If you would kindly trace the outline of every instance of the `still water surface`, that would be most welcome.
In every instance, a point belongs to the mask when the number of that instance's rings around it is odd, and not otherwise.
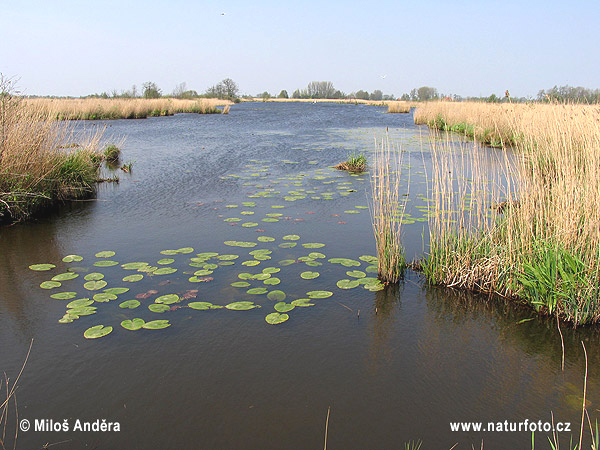
[[[425,285],[420,275],[410,271],[402,285],[375,292],[360,287],[344,290],[335,285],[351,270],[365,271],[369,264],[357,258],[376,254],[369,213],[370,175],[355,176],[329,169],[353,152],[372,153],[375,139],[388,135],[403,149],[403,177],[411,215],[403,235],[410,259],[426,252],[426,171],[430,166],[427,129],[413,125],[412,115],[386,114],[382,108],[364,105],[247,103],[234,106],[228,116],[179,115],[172,117],[107,122],[107,136],[126,137],[122,160],[134,162],[132,175],[120,174],[121,184],[101,186],[96,200],[71,204],[44,220],[0,229],[0,368],[15,378],[32,338],[35,342],[18,391],[19,418],[65,421],[105,419],[120,423],[120,433],[30,432],[18,434],[18,448],[40,448],[45,444],[65,441],[54,448],[108,448],[305,449],[322,447],[329,406],[328,449],[397,449],[410,440],[423,440],[423,449],[465,449],[483,442],[486,449],[530,448],[530,433],[450,432],[450,421],[551,421],[572,422],[573,436],[577,441],[585,364],[581,344],[584,340],[589,355],[588,408],[593,421],[600,407],[598,368],[598,333],[592,329],[563,330],[566,352],[564,373],[561,369],[561,343],[555,322],[544,319],[518,323],[532,314],[495,300]],[[334,292],[331,298],[311,300],[316,306],[293,309],[287,322],[273,327],[264,321],[276,302],[231,285],[243,271],[254,275],[267,267],[280,268],[278,286],[252,280],[251,286],[285,291],[288,303],[315,289]],[[50,298],[53,292],[76,290],[77,298],[93,296],[81,286],[86,272],[102,272],[109,287],[129,287],[130,291],[107,303],[97,303],[98,312],[66,324],[58,323],[70,301]],[[205,301],[220,305],[248,299],[263,307],[247,311],[175,309],[159,314],[146,309],[157,296],[174,293],[182,295],[198,289],[197,297],[180,302]],[[213,270],[211,282],[191,283],[190,259],[203,251],[240,257]],[[121,278],[138,272],[124,270],[119,264],[138,261],[152,263],[170,257],[177,272],[128,283]],[[171,327],[161,330],[126,331],[119,322],[134,318],[170,320]],[[52,291],[40,289],[39,284],[75,265],[82,275]],[[115,329],[102,339],[84,340],[83,331],[99,323]],[[159,292],[134,309],[122,309],[117,305],[151,289]],[[97,251],[115,250],[115,267],[94,267]],[[269,249],[271,259],[247,266],[254,249]],[[327,255],[311,267],[298,260],[312,251]],[[358,260],[361,266],[350,268],[328,262],[331,257]],[[29,264],[56,263],[52,272],[31,272]],[[166,256],[160,251],[192,247],[194,253]],[[224,241],[257,242],[254,248],[225,246]],[[319,271],[320,277],[308,281],[299,277],[303,271]],[[80,263],[62,263],[63,255],[83,255]],[[544,434],[536,434],[537,448],[549,448]],[[303,243],[324,243],[324,248],[304,248]],[[258,236],[274,237],[273,242],[259,242]],[[87,121],[85,127],[105,125]],[[278,264],[283,260],[297,261],[289,265]],[[299,235],[297,242],[283,236]]]

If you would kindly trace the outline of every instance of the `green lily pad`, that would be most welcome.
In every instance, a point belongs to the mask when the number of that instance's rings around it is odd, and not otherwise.
[[[157,267],[147,265],[149,266],[142,267],[136,270],[139,272],[152,274],[160,268]]]
[[[295,241],[300,239],[300,236],[298,235],[287,235],[282,237],[283,240],[291,241]]]
[[[59,287],[62,285],[60,282],[56,281],[45,281],[40,284],[40,286],[41,288],[46,289],[51,289]]]
[[[241,287],[239,288],[247,287],[251,286],[251,284],[247,282],[243,281],[239,281],[241,282],[235,282],[231,283],[231,286],[236,287]]]
[[[66,307],[69,309],[89,306],[94,303],[94,300],[87,298],[83,298],[69,302]]]
[[[121,322],[121,326],[126,329],[132,331],[136,331],[142,328],[145,323],[146,322],[142,319],[138,318],[135,318],[131,320],[125,320]]]
[[[367,255],[363,255],[358,258],[358,259],[365,262],[372,264],[376,263],[378,262],[378,258],[374,256]]]
[[[123,287],[115,287],[113,288],[108,288],[104,290],[105,293],[119,295],[127,292],[131,289]]]
[[[89,281],[84,284],[83,287],[88,290],[92,291],[101,289],[107,286],[107,282],[103,280],[100,280],[96,281]]]
[[[254,275],[253,275],[249,273],[244,272],[238,274],[238,278],[242,280],[248,280],[253,279]]]
[[[87,329],[84,333],[84,337],[87,339],[94,339],[103,337],[107,335],[113,331],[113,328],[110,326],[106,327],[103,325],[98,325]]]
[[[79,274],[71,272],[67,272],[65,273],[59,274],[51,278],[52,281],[65,281],[73,279],[79,277]]]
[[[239,255],[221,255],[216,258],[220,260],[221,261],[228,261],[235,260],[239,258]]]
[[[141,280],[145,277],[144,276],[143,274],[134,274],[130,275],[123,277],[122,281],[129,282],[136,282]]]
[[[203,269],[208,270],[213,270],[218,268],[219,266],[218,264],[214,264],[210,263],[212,264],[206,264],[202,266]]]
[[[29,266],[29,269],[36,271],[47,271],[52,269],[56,267],[54,264],[35,264]]]
[[[260,261],[258,260],[248,260],[250,261],[246,261],[242,262],[242,265],[250,267],[252,267],[260,264]]]
[[[128,270],[137,270],[144,267],[148,266],[150,264],[143,262],[134,262],[130,263],[126,263],[121,265],[122,268]]]
[[[308,280],[314,279],[320,276],[319,272],[315,272],[307,271],[306,272],[302,272],[300,275],[301,278]]]
[[[268,279],[272,276],[271,275],[270,273],[266,273],[262,272],[254,275],[252,277],[253,280],[263,281]]]
[[[333,293],[329,291],[311,291],[306,294],[309,298],[314,299],[320,299],[332,297]]]
[[[90,273],[84,276],[84,279],[87,281],[98,281],[103,279],[104,277],[105,276],[101,273],[93,272],[94,273]]]
[[[178,251],[176,250],[164,250],[159,252],[162,254],[168,256],[172,256],[178,254]]]
[[[62,300],[68,300],[72,299],[77,296],[77,292],[62,292],[60,293],[56,293],[49,296],[52,298]]]
[[[342,289],[351,289],[359,286],[359,282],[356,280],[343,279],[341,280],[340,280],[336,283],[339,288]]]
[[[95,254],[95,256],[99,258],[109,258],[115,255],[115,252],[113,251],[102,251]]]
[[[311,261],[306,261],[305,263],[307,266],[314,267],[322,266],[323,264],[321,262],[310,260]]]
[[[254,247],[258,244],[253,242],[235,241],[225,241],[224,244],[230,246],[240,247],[245,248],[250,248]]]
[[[170,308],[169,306],[165,304],[158,304],[154,303],[149,305],[148,304],[148,309],[153,312],[158,313],[162,313],[167,311],[171,309]]]
[[[179,302],[180,301],[180,297],[176,294],[166,294],[168,295],[163,295],[155,299],[155,303],[162,304],[160,303],[167,305]]]
[[[325,246],[325,244],[319,243],[305,243],[301,245],[305,248],[311,249],[320,248],[321,248]]]
[[[374,265],[370,265],[365,268],[365,272],[370,273],[378,273],[378,266]]]
[[[168,320],[156,320],[148,322],[147,322],[141,327],[145,329],[150,329],[154,330],[167,328],[171,325]]]
[[[254,227],[258,226],[258,223],[252,222],[247,222],[240,225],[243,227],[248,227],[246,228]]]
[[[276,312],[270,314],[265,317],[265,321],[270,324],[274,325],[282,323],[288,320],[289,319],[289,315],[285,314],[281,314]]]
[[[316,304],[310,303],[310,299],[298,299],[292,301],[291,304],[297,307],[306,307],[313,306]]]
[[[278,312],[281,313],[285,313],[290,311],[294,309],[296,305],[286,303],[284,302],[279,302],[274,305],[274,309]]]
[[[267,236],[260,236],[256,239],[260,242],[271,242],[275,241],[275,238]]]
[[[267,295],[267,298],[270,300],[280,302],[285,300],[286,296],[285,292],[284,292],[280,290],[272,290],[274,291],[270,291]]]
[[[188,254],[193,252],[194,250],[193,248],[189,247],[184,247],[186,248],[181,248],[175,251],[178,253],[181,254]]]
[[[237,302],[231,303],[225,306],[225,308],[232,310],[248,310],[259,307],[259,305],[255,305],[253,302],[247,301],[241,301]]]
[[[71,254],[73,255],[68,255],[62,258],[62,261],[67,263],[74,262],[78,262],[83,260],[83,258],[82,256]]]
[[[249,294],[258,295],[267,293],[267,289],[262,287],[258,287],[260,288],[254,288],[247,290],[248,295]]]
[[[117,295],[109,293],[103,292],[105,293],[99,293],[94,295],[93,297],[94,301],[99,302],[108,302],[112,300],[116,300],[117,299]]]
[[[164,267],[158,269],[153,272],[154,275],[164,275],[171,274],[178,271],[177,270],[177,269],[169,267]]]
[[[213,273],[213,271],[212,270],[208,270],[202,269],[194,272],[194,275],[198,277],[201,277],[209,275]]]
[[[193,309],[200,310],[209,310],[213,306],[211,303],[207,302],[192,302],[187,305],[187,306]]]
[[[286,266],[291,265],[297,262],[294,260],[283,260],[278,263],[282,266]]]
[[[362,264],[359,262],[351,259],[345,258],[332,258],[328,260],[331,263],[338,263],[346,267],[360,266]]]
[[[128,309],[133,309],[138,307],[141,303],[137,300],[128,300],[119,304],[120,309],[121,308]]]
[[[322,254],[324,253],[316,252],[310,252],[308,256],[313,259],[322,259],[326,258],[326,255]]]
[[[175,260],[171,258],[164,258],[157,261],[157,264],[162,265],[166,265],[171,264],[176,261]]]
[[[281,280],[279,278],[275,277],[271,277],[271,278],[266,279],[262,282],[266,285],[276,285],[280,284]]]
[[[72,323],[73,321],[74,320],[78,318],[79,317],[72,316],[69,314],[65,314],[62,318],[57,321],[60,323]]]
[[[241,218],[233,217],[231,218],[227,218],[223,220],[226,222],[238,222],[242,220]]]
[[[354,270],[352,271],[347,271],[346,274],[351,277],[356,278],[362,278],[366,277],[366,273],[358,270]]]
[[[272,274],[280,272],[281,270],[280,268],[272,267],[267,267],[262,270],[263,273],[268,274]]]
[[[71,316],[83,316],[95,314],[97,312],[97,308],[95,307],[88,306],[84,307],[78,307],[69,309],[65,312]]]
[[[296,246],[298,244],[294,242],[285,242],[287,243],[282,243],[278,245],[278,247],[283,248],[292,248]]]
[[[99,260],[101,261],[96,261],[93,265],[97,267],[109,267],[114,266],[119,264],[118,262],[111,260]]]

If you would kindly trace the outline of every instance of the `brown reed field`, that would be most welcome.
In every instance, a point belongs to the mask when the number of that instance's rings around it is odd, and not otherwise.
[[[386,103],[388,107],[387,113],[409,113],[411,108],[411,103],[403,101],[390,101]]]
[[[112,119],[136,119],[160,116],[166,116],[180,113],[217,114],[222,111],[216,107],[233,104],[230,100],[208,99],[199,99],[195,100],[189,99],[162,98],[154,99],[134,98],[130,99],[120,98],[109,99],[95,98],[74,99],[68,98],[31,98],[26,100],[28,105],[40,109],[52,117],[59,120],[89,120]]]
[[[72,123],[55,121],[52,114],[40,105],[27,103],[21,98],[2,91],[0,95],[0,222],[24,220],[59,201],[88,197],[95,193],[98,170],[103,157],[100,149],[103,129],[92,133],[76,133]]]
[[[455,144],[448,135],[433,140],[432,211],[429,223],[430,250],[420,265],[431,283],[497,294],[524,302],[542,314],[555,315],[576,325],[598,322],[600,318],[600,182],[600,108],[595,106],[559,105],[531,105],[441,104],[434,108],[424,105],[430,118],[440,117],[447,124],[462,121],[478,129],[495,130],[502,146],[499,150],[478,147],[474,144]],[[490,164],[489,159],[495,157],[497,165]]]

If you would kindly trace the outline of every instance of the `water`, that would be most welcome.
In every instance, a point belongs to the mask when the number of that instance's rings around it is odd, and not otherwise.
[[[598,409],[598,334],[594,329],[562,330],[565,342],[565,370],[561,370],[562,349],[556,323],[547,319],[518,322],[533,316],[529,311],[500,301],[425,285],[419,274],[409,272],[403,284],[374,293],[359,287],[343,291],[335,285],[350,270],[364,270],[369,264],[349,268],[326,261],[335,257],[355,259],[376,252],[368,208],[370,192],[369,175],[357,176],[328,170],[353,152],[371,153],[386,131],[403,150],[403,177],[414,222],[403,227],[409,259],[423,254],[424,213],[415,206],[428,205],[425,172],[430,163],[427,128],[414,126],[411,115],[385,114],[382,108],[361,105],[260,103],[235,105],[228,116],[177,115],[173,117],[107,122],[106,136],[125,137],[122,160],[134,162],[132,175],[120,174],[121,184],[101,186],[97,200],[70,204],[41,221],[0,230],[0,367],[14,380],[33,337],[34,345],[17,392],[19,418],[64,421],[106,419],[120,424],[121,431],[112,433],[31,431],[19,433],[18,448],[38,448],[47,443],[63,442],[56,448],[318,448],[324,444],[325,423],[329,406],[328,448],[401,448],[406,441],[423,439],[425,448],[478,448],[483,438],[485,449],[530,448],[530,433],[451,432],[450,421],[545,421],[572,422],[572,433],[563,434],[564,446],[571,434],[578,440],[585,361],[580,341],[584,341],[589,355],[588,407],[593,422]],[[112,302],[95,304],[99,313],[64,324],[58,323],[69,301],[49,298],[53,292],[75,290],[78,298],[95,294],[82,288],[84,274],[49,292],[38,285],[70,266],[104,274],[109,287],[126,286],[132,290]],[[265,267],[279,267],[280,285],[264,287],[286,291],[288,303],[312,290],[330,290],[332,298],[314,300],[315,307],[293,309],[287,322],[273,327],[264,321],[276,302],[231,286],[240,272],[258,273]],[[198,289],[197,300],[222,305],[241,300],[254,301],[263,307],[247,311],[178,309],[157,315],[146,308],[159,295]],[[120,279],[135,272],[116,267],[93,267],[96,251],[113,250],[118,263],[173,258],[177,272],[127,284]],[[190,258],[203,251],[240,255],[233,265],[216,268],[210,282],[190,283]],[[164,330],[125,331],[119,322],[136,317],[169,320],[172,325]],[[324,252],[323,265],[314,267],[299,263],[281,267],[278,261],[306,256],[310,252]],[[160,291],[135,310],[123,310],[117,304],[149,289]],[[83,331],[97,323],[115,327],[111,334],[98,340],[84,340]],[[252,267],[241,264],[254,258],[247,252],[260,248],[272,250],[271,259]],[[256,242],[262,234],[276,239],[249,249],[224,245],[229,240]],[[51,272],[31,272],[29,264],[52,263],[59,266]],[[295,248],[279,248],[285,235],[300,235]],[[162,255],[160,251],[193,246],[193,254]],[[60,262],[67,253],[85,257],[81,263]],[[299,278],[302,271],[318,271],[321,275],[312,281]],[[536,434],[537,448],[548,448],[544,432]],[[307,249],[301,243],[325,243],[323,248]],[[278,222],[261,221],[279,212]],[[259,224],[248,228],[239,225],[247,221]],[[254,279],[250,287],[265,286]],[[290,202],[285,197],[307,196]]]

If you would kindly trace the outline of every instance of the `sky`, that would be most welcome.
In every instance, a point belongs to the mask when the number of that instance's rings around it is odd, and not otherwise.
[[[435,87],[440,93],[473,96],[503,95],[507,89],[513,97],[535,97],[539,90],[564,85],[600,88],[600,1],[509,0],[499,1],[472,0],[318,1],[245,0],[241,1],[66,0],[62,1],[0,0],[0,73],[15,80],[18,90],[28,95],[82,96],[94,93],[124,91],[152,80],[168,95],[181,82],[200,93],[226,77],[235,80],[242,94],[255,95],[266,90],[275,96],[284,88],[289,94],[313,81],[330,81],[344,93],[379,90],[399,96],[421,86]]]

